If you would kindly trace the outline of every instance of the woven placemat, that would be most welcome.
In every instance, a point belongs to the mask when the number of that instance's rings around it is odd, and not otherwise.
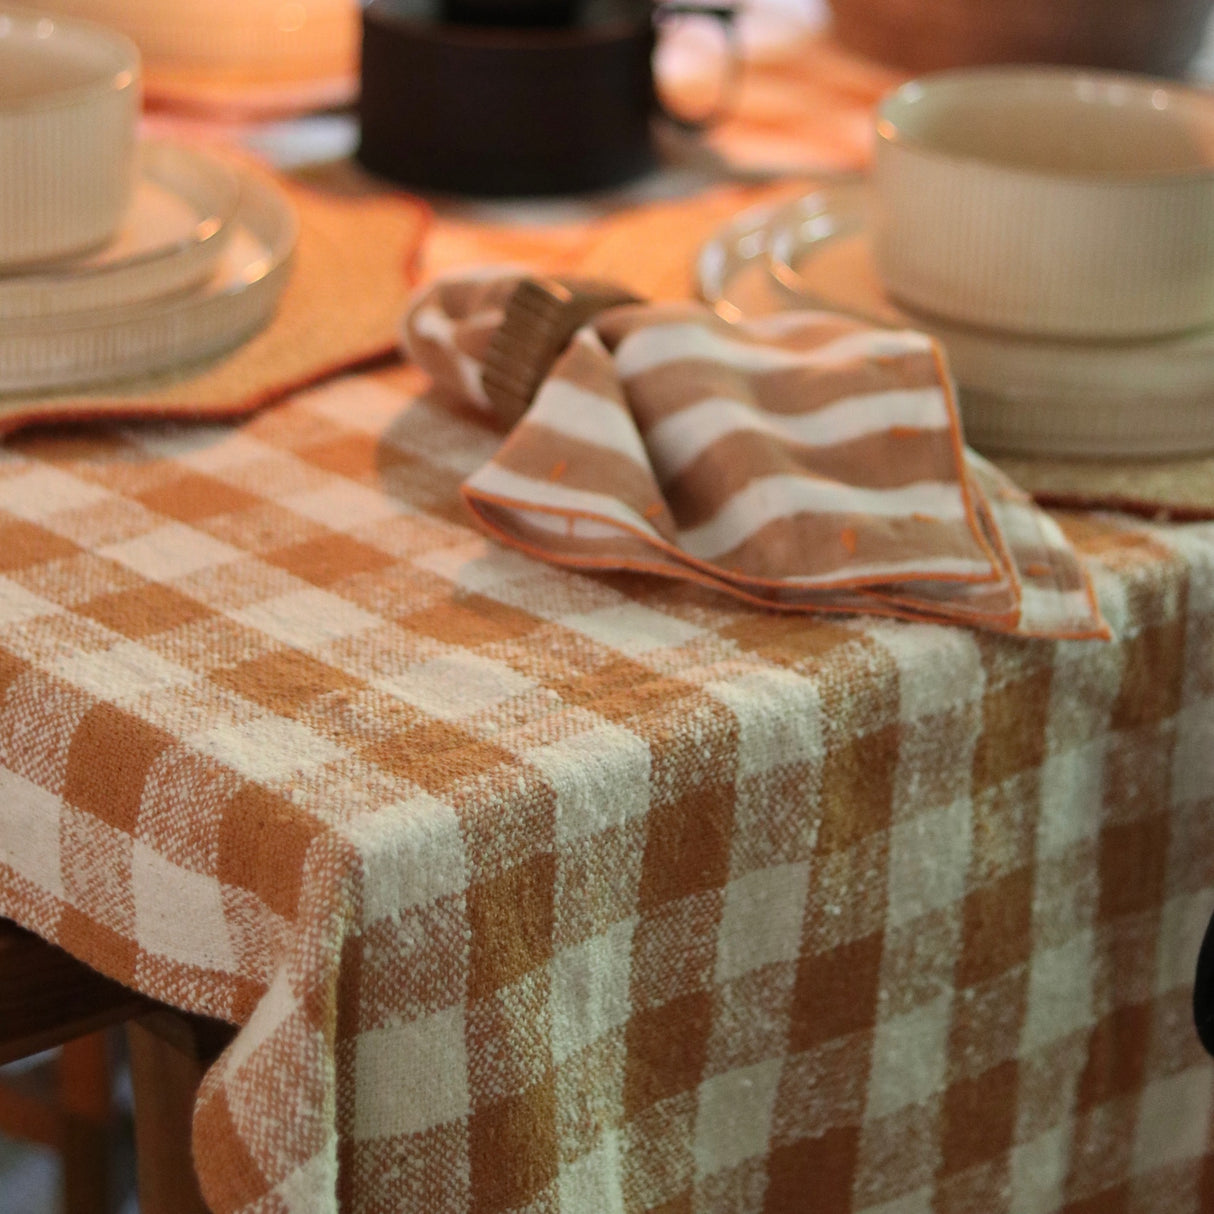
[[[246,413],[327,376],[381,359],[396,351],[396,331],[409,293],[416,280],[420,248],[430,223],[431,211],[420,199],[381,187],[343,162],[294,177],[272,176],[296,210],[301,230],[290,278],[270,323],[234,351],[165,374],[61,394],[0,397],[0,434],[35,423],[158,416],[213,418]],[[265,169],[240,159],[241,169],[268,176]]]
[[[1189,458],[1160,460],[1045,460],[1036,458],[991,456],[993,461],[1044,507],[1083,510],[1099,509],[1119,511],[1162,520],[1191,521],[1214,519],[1214,456],[1208,454]]]

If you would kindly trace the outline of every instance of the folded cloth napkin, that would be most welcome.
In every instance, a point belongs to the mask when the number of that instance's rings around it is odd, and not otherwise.
[[[836,314],[801,312],[730,324],[696,303],[652,305],[601,285],[485,272],[438,280],[414,296],[402,327],[405,350],[436,382],[510,427],[497,454],[462,486],[465,499],[483,529],[500,541],[557,564],[580,568],[647,571],[701,583],[752,603],[792,611],[868,613],[956,623],[1027,636],[1088,639],[1109,636],[1084,569],[1057,524],[999,471],[964,446],[952,385],[940,347],[926,334],[878,329]]]

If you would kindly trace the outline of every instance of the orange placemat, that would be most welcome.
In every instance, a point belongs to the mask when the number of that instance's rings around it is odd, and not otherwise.
[[[430,207],[404,192],[385,190],[346,165],[339,164],[294,177],[273,176],[296,210],[301,230],[290,279],[269,324],[236,349],[203,362],[152,377],[62,393],[0,397],[0,434],[34,423],[153,416],[212,418],[242,414],[333,374],[383,358],[396,350],[396,330],[409,292],[416,281],[421,244],[430,225]]]
[[[1214,456],[1207,454],[1186,458],[1151,460],[1048,460],[1036,458],[995,456],[991,457],[1013,480],[1044,506],[1058,509],[1109,510],[1130,513],[1164,521],[1196,521],[1214,519]]]

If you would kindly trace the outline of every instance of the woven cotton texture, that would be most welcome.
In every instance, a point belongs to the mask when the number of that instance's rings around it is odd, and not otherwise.
[[[1060,520],[1094,577],[1114,642],[1053,644],[902,621],[824,620],[765,611],[671,578],[564,571],[503,548],[476,531],[459,489],[500,447],[502,433],[432,397],[412,370],[340,380],[234,424],[19,434],[0,447],[0,911],[167,1003],[232,1018],[243,1030],[203,1089],[195,1138],[203,1185],[216,1214],[640,1214],[1203,1214],[1211,1208],[1211,1068],[1190,1025],[1191,966],[1214,902],[1214,530],[1093,517]],[[754,188],[720,187],[613,211],[601,198],[543,228],[441,213],[427,247],[427,267],[506,260],[624,281],[647,298],[686,299],[694,250],[730,213],[767,196]],[[736,117],[713,138],[744,163],[860,159],[883,74],[818,42],[749,68]]]
[[[499,451],[464,484],[464,496],[486,531],[530,554],[570,567],[646,571],[708,584],[752,603],[817,612],[854,611],[956,622],[1029,636],[1088,638],[1108,636],[1082,566],[1057,526],[993,467],[965,451],[952,388],[941,349],[925,334],[877,329],[837,314],[802,312],[732,325],[696,304],[608,306],[559,344],[542,341],[544,328],[560,331],[558,295],[547,317],[530,302],[545,291],[535,280],[481,273],[443,280],[420,291],[404,319],[404,348],[440,385],[511,425]],[[512,358],[533,375],[537,390],[525,413],[491,387]]]
[[[537,563],[483,538],[471,526],[458,489],[501,443],[495,430],[422,395],[423,377],[413,370],[334,382],[233,426],[144,426],[65,437],[19,436],[0,450],[0,911],[155,998],[244,1025],[203,1086],[195,1124],[196,1165],[215,1214],[446,1214],[769,1211],[796,1214],[1186,1213],[1208,1209],[1212,1075],[1189,1023],[1191,964],[1214,897],[1209,745],[1214,708],[1214,529],[1066,524],[1092,568],[1115,641],[1046,643],[874,618],[830,623],[757,610],[696,586],[636,575],[585,575]]]

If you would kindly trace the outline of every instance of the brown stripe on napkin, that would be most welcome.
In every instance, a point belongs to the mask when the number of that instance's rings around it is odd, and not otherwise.
[[[870,355],[835,360],[815,367],[812,380],[805,375],[805,368],[774,368],[766,371],[742,370],[716,362],[698,366],[695,359],[658,366],[628,378],[627,384],[642,430],[702,399],[707,386],[735,394],[749,394],[752,384],[761,381],[764,409],[776,414],[801,415],[833,405],[845,397],[881,392],[895,386],[904,389],[937,389],[941,380],[934,353],[927,351],[917,356],[909,355],[897,369],[897,383],[892,382],[889,367],[874,366]]]
[[[949,570],[957,552],[949,529],[907,519],[875,519],[856,513],[822,512],[778,518],[757,528],[744,542],[712,556],[712,562],[737,579],[774,582],[821,579],[834,586],[857,585],[873,580],[912,575],[916,568],[928,567],[929,572],[943,563]],[[970,573],[939,571],[918,575],[917,581],[995,581],[999,574],[986,565]],[[838,575],[852,568],[883,571],[856,576]],[[912,563],[907,566],[907,553],[914,553]]]
[[[674,543],[674,528],[667,511],[658,512],[650,509],[658,504],[665,504],[651,469],[645,464],[619,451],[604,449],[577,437],[551,430],[540,422],[524,427],[515,440],[504,446],[494,460],[499,466],[519,476],[557,484],[568,481],[570,467],[576,468],[577,488],[592,494],[611,494],[661,531],[660,520],[665,518],[669,533],[664,537]]]
[[[693,453],[691,463],[660,479],[662,490],[679,519],[694,522],[717,485],[726,495],[742,490],[753,479],[776,472],[795,474],[812,465],[815,477],[850,485],[866,480],[875,489],[892,489],[931,479],[949,454],[947,431],[911,431],[883,442],[880,436],[858,438],[848,442],[821,447],[785,440],[781,442],[766,432],[733,431],[704,450]],[[874,446],[882,446],[881,458],[874,459]]]

